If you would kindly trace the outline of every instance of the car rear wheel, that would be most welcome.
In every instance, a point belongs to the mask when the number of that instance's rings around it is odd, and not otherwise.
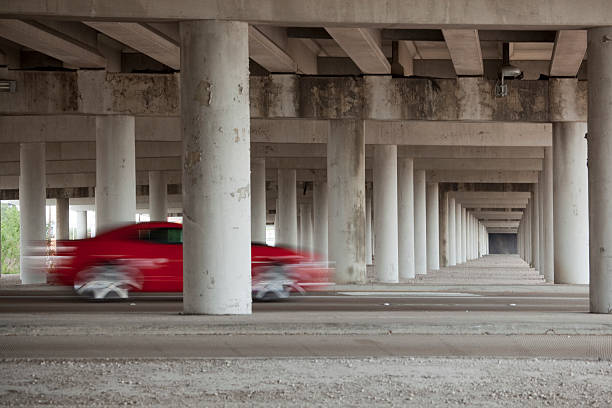
[[[289,278],[286,268],[282,265],[273,265],[260,272],[254,277],[252,285],[252,299],[258,301],[264,301],[284,299],[288,298],[290,294],[291,288],[294,284],[293,280]]]
[[[95,300],[118,299],[128,299],[130,290],[140,289],[141,285],[138,271],[119,262],[106,262],[93,265],[78,273],[74,282],[74,290],[80,295]]]

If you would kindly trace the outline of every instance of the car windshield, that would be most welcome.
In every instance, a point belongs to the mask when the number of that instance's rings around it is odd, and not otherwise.
[[[155,228],[151,229],[143,229],[139,230],[138,235],[138,239],[142,241],[146,241],[154,243],[167,244],[182,244],[182,229],[178,228]]]

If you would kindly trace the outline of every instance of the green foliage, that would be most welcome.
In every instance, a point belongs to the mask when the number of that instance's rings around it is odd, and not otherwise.
[[[2,274],[14,274],[19,273],[20,266],[20,216],[19,212],[15,206],[10,206],[6,203],[1,205],[1,252]]]

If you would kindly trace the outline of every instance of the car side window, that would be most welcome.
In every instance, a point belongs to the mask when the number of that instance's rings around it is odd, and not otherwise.
[[[138,231],[138,240],[152,243],[165,244],[182,244],[182,229],[178,228],[154,228],[152,229],[142,229]]]

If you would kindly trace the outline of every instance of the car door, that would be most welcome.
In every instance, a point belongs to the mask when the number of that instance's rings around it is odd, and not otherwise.
[[[136,238],[135,253],[135,258],[139,264],[138,266],[144,276],[143,291],[152,292],[178,292],[182,291],[182,228],[146,226],[138,230]]]

